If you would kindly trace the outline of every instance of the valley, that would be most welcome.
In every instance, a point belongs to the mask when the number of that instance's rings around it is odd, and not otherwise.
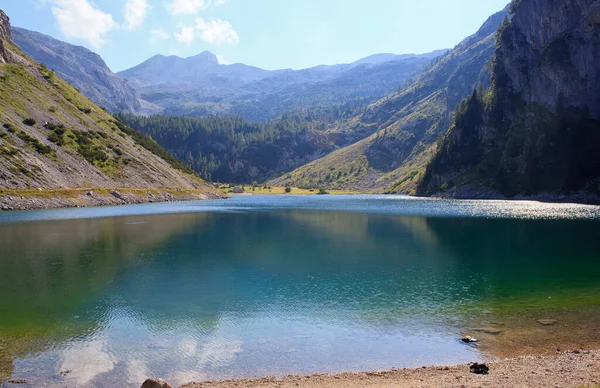
[[[13,29],[16,43],[30,55],[75,85],[96,102],[114,101],[120,105],[105,104],[125,124],[150,136],[183,163],[206,180],[234,184],[266,183],[273,186],[291,186],[309,189],[332,189],[368,192],[468,197],[569,199],[580,202],[595,202],[597,189],[596,176],[598,156],[592,152],[572,164],[571,170],[586,170],[579,183],[549,186],[541,181],[554,179],[570,150],[547,150],[561,154],[551,163],[558,163],[539,183],[508,185],[506,176],[492,184],[484,179],[474,179],[471,172],[442,172],[437,164],[462,163],[447,149],[466,108],[463,101],[477,99],[485,112],[485,127],[504,120],[498,112],[514,110],[512,105],[489,107],[490,100],[506,99],[500,65],[504,53],[502,39],[509,45],[522,45],[520,36],[503,39],[505,26],[512,26],[513,15],[520,9],[513,4],[489,18],[480,29],[453,48],[420,55],[377,54],[348,64],[320,66],[302,70],[266,70],[242,64],[222,64],[217,56],[207,51],[188,58],[158,55],[132,68],[115,74],[95,54],[44,35],[18,28]],[[593,113],[595,87],[591,87],[589,102],[571,106],[567,101],[581,89],[590,86],[567,76],[568,58],[586,52],[594,59],[593,44],[595,37],[586,38],[582,22],[554,33],[572,36],[571,40],[557,41],[546,40],[547,49],[536,48],[538,57],[547,58],[560,48],[565,59],[559,64],[552,80],[542,78],[553,65],[548,59],[542,67],[535,67],[534,59],[522,57],[512,60],[531,63],[518,80],[531,76],[535,84],[522,92],[536,95],[532,87],[553,88],[552,94],[562,96],[560,102],[530,101],[552,111],[560,103],[561,113],[552,121],[537,124],[541,131],[552,125],[557,141],[583,147],[572,142],[595,143],[593,131],[561,137],[560,128],[571,121],[592,128],[596,125]],[[531,158],[542,145],[528,145],[523,133],[504,140],[499,133],[485,142],[508,144],[517,151],[510,166],[501,167],[506,171],[520,169],[521,179],[542,167],[525,167],[524,154]],[[502,160],[478,162],[476,169],[494,172],[503,163],[508,163],[506,154]],[[568,78],[566,91],[558,91],[553,83],[563,75]],[[97,66],[96,78],[89,78],[91,66]],[[593,72],[591,68],[576,69],[579,74]],[[577,5],[570,12],[589,12]],[[587,30],[594,27],[593,15]],[[103,88],[90,85],[110,85]]]

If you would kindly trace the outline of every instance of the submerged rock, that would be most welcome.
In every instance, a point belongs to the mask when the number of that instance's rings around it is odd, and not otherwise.
[[[141,388],[172,388],[168,383],[161,379],[157,378],[150,378],[152,379],[148,379],[142,384]]]
[[[497,329],[491,328],[475,328],[477,329],[472,329],[472,331],[485,334],[494,335],[498,335],[502,333],[502,331]]]
[[[20,378],[18,379],[14,379],[8,380],[8,383],[11,384],[27,384],[27,380]]]

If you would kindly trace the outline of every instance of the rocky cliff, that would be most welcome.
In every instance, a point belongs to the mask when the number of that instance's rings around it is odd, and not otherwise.
[[[461,103],[457,116],[432,162],[419,188],[419,193],[424,195],[441,194],[461,197],[486,196],[534,196],[543,193],[574,195],[578,193],[598,194],[600,173],[600,152],[597,146],[600,142],[600,26],[600,0],[515,0],[511,5],[512,18],[505,21],[498,32],[497,45],[492,75],[492,87],[487,91],[474,92],[470,98]]]
[[[537,103],[553,111],[557,110],[561,98],[566,106],[581,108],[588,108],[592,117],[600,118],[600,2],[595,0],[521,0],[514,2],[512,6],[514,17],[502,32],[500,44],[497,55],[496,77],[511,93],[520,94],[526,103]]]
[[[8,51],[5,47],[5,42],[12,43],[12,37],[10,27],[9,19],[7,15],[0,9],[0,63],[5,63],[9,61]]]

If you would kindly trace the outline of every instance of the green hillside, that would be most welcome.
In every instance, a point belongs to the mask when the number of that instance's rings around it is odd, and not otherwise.
[[[150,138],[129,128],[99,107],[95,105],[50,70],[27,57],[12,43],[8,18],[0,11],[0,105],[0,188],[11,189],[117,188],[197,190],[201,192],[214,193],[212,188]]]

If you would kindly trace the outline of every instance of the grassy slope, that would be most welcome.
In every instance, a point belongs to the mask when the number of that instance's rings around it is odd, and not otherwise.
[[[212,188],[198,177],[180,170],[185,168],[173,159],[166,161],[157,154],[166,157],[150,138],[132,138],[130,131],[102,109],[92,103],[75,89],[43,67],[25,56],[16,46],[5,42],[12,56],[12,63],[0,64],[0,187],[15,189],[39,188],[52,189],[84,187],[88,188],[111,187],[144,188],[164,188],[213,192]],[[59,138],[54,137],[54,143],[49,140],[55,132],[44,127],[46,123],[64,126],[64,131]],[[23,123],[26,118],[32,118],[37,122],[33,126]]]
[[[270,182],[274,185],[293,185],[301,187],[318,187],[386,192],[413,193],[421,180],[427,164],[435,152],[437,140],[448,129],[454,109],[461,100],[469,95],[477,84],[489,84],[489,64],[495,48],[495,30],[507,14],[503,11],[491,17],[481,29],[435,63],[416,80],[401,91],[372,104],[365,113],[340,128],[340,135],[351,133],[364,138],[349,146],[341,149]]]

